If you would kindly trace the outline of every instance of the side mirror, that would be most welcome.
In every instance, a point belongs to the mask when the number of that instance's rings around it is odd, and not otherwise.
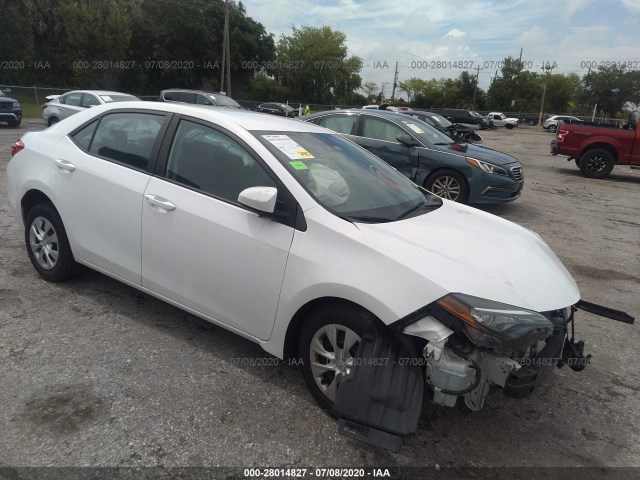
[[[274,187],[256,186],[258,187],[250,187],[240,192],[238,198],[238,202],[256,211],[269,214],[274,212],[277,198],[277,189]]]
[[[413,146],[417,146],[418,144],[410,135],[405,133],[400,133],[396,138],[397,141],[406,146],[409,147]]]

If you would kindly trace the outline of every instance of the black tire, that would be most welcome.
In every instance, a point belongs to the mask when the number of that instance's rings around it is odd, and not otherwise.
[[[325,357],[318,353],[311,353],[311,346],[314,339],[320,336],[323,340],[321,344],[327,352],[331,352],[333,348],[328,338],[322,331],[326,326],[330,332],[332,324],[343,328],[342,332],[337,327],[336,343],[344,348],[347,339],[346,330],[350,330],[360,338],[366,331],[377,331],[376,320],[372,314],[356,306],[341,304],[331,304],[319,308],[311,312],[304,322],[299,339],[298,348],[298,353],[302,361],[302,371],[305,382],[312,395],[322,408],[333,413],[333,399],[325,391],[337,386],[333,382],[339,382],[343,375],[347,373],[346,365],[340,365],[344,369],[343,373],[337,373],[333,370],[329,369],[317,377],[317,382],[311,364],[329,365]],[[355,344],[354,342],[346,353],[350,358],[354,358],[359,344],[359,339]],[[347,340],[351,343],[352,337]],[[322,388],[318,383],[324,384]],[[321,371],[325,368],[316,371]]]
[[[591,178],[600,179],[605,177],[610,174],[615,164],[615,160],[612,154],[608,150],[595,148],[587,151],[580,158],[578,165],[581,171],[586,177]]]
[[[510,130],[514,128],[514,125],[510,124],[506,124],[505,127],[506,129]]]
[[[74,259],[62,221],[56,210],[50,204],[42,203],[36,205],[28,212],[25,222],[25,243],[29,257],[34,267],[45,280],[55,282],[67,280],[77,273],[79,266]],[[41,234],[45,232],[49,241],[44,241],[45,236]],[[47,268],[42,264],[47,263]]]
[[[437,171],[427,178],[425,182],[424,187],[431,192],[437,195],[450,200],[464,204],[468,202],[469,194],[469,186],[464,176],[455,170],[447,169]],[[448,191],[443,191],[444,188]]]
[[[58,123],[59,119],[56,117],[49,117],[48,122],[48,126],[52,126],[53,125],[56,123]]]
[[[555,125],[551,125],[548,127],[548,131],[551,133],[555,133],[557,130],[557,126]]]
[[[21,122],[21,118],[17,119],[19,120],[10,120],[8,121],[8,125],[12,127],[16,127],[20,126]]]

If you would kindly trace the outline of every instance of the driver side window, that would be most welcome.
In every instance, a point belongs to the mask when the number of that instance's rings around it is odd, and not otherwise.
[[[239,193],[244,189],[255,186],[276,187],[276,183],[262,166],[239,144],[235,140],[212,128],[186,120],[181,120],[172,143],[164,177],[183,185],[237,204]]]

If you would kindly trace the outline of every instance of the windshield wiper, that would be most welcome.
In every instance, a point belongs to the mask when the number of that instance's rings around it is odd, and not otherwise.
[[[405,218],[412,213],[418,210],[423,208],[427,208],[431,210],[436,209],[442,204],[437,202],[431,203],[422,202],[410,208],[395,218],[395,221]]]
[[[389,222],[394,220],[386,217],[366,216],[350,216],[352,215],[345,217],[347,219],[351,221],[360,221],[368,223],[371,222],[371,223],[376,222]]]
[[[442,142],[438,142],[440,143],[435,143],[432,145],[452,145],[456,142],[448,142],[450,143]]]

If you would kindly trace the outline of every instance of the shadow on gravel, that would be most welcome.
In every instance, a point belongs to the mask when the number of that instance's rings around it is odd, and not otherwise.
[[[613,171],[610,175],[603,179],[591,179],[584,177],[580,171],[576,168],[560,168],[556,169],[557,173],[568,177],[579,178],[595,182],[618,182],[634,184],[640,184],[640,170],[634,171],[630,171],[624,167],[622,167],[613,170]]]

